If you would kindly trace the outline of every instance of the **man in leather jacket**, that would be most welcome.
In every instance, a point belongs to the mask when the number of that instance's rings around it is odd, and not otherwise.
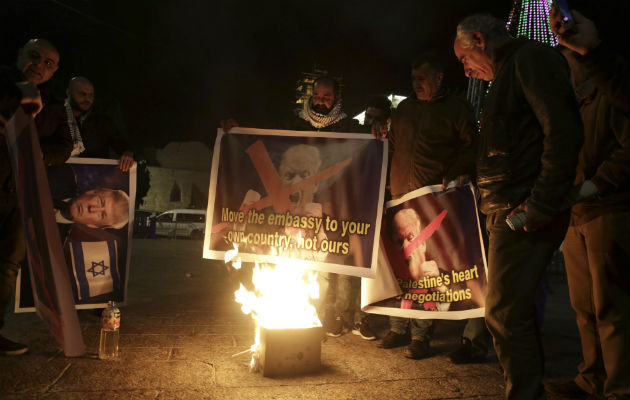
[[[486,305],[486,323],[493,336],[496,351],[504,371],[507,398],[522,399],[544,398],[543,378],[543,357],[536,316],[535,293],[547,265],[566,233],[569,217],[567,202],[574,180],[578,154],[583,141],[583,129],[566,62],[560,53],[546,45],[524,39],[514,39],[508,34],[504,22],[489,15],[476,14],[463,19],[457,27],[454,52],[464,67],[465,75],[493,82],[484,102],[480,124],[480,146],[477,159],[477,181],[481,196],[481,211],[486,214],[489,239],[488,263],[489,277]],[[518,213],[524,213],[526,221],[523,229],[511,230],[505,219]]]

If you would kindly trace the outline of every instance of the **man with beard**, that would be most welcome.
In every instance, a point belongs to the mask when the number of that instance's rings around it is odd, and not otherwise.
[[[441,184],[457,179],[462,183],[474,175],[474,160],[476,148],[475,126],[470,105],[464,100],[448,92],[442,84],[444,75],[442,65],[432,53],[424,53],[412,64],[411,77],[415,98],[410,97],[401,102],[393,114],[391,130],[389,134],[389,184],[391,196],[395,199],[424,186]],[[433,320],[405,318],[390,316],[390,330],[379,345],[383,348],[395,348],[409,343],[405,356],[414,359],[420,359],[429,355],[429,345],[433,331]],[[469,319],[464,330],[461,347],[449,355],[453,363],[483,362],[487,352],[486,335],[483,318]],[[372,131],[375,136],[381,136],[380,132],[388,132],[381,125],[373,124]],[[411,344],[406,333],[408,328],[411,332]]]
[[[311,97],[304,102],[303,108],[297,115],[280,124],[282,129],[288,130],[305,131],[319,131],[353,133],[360,133],[365,131],[357,121],[348,117],[343,110],[339,85],[335,79],[327,76],[323,76],[316,79],[313,84],[313,93]],[[221,127],[227,133],[233,127],[239,126],[239,123],[234,119],[221,120]]]
[[[94,94],[94,88],[91,82],[85,77],[77,76],[70,80],[66,92],[67,96],[64,107],[67,119],[73,139],[74,145],[72,157],[110,158],[110,149],[120,156],[119,168],[124,172],[130,169],[134,161],[133,154],[124,138],[120,134],[109,117],[93,110]]]
[[[356,120],[349,118],[342,108],[340,90],[339,85],[335,79],[327,76],[323,76],[316,79],[313,84],[313,94],[305,103],[299,114],[281,124],[282,129],[300,131],[317,131],[355,133],[360,133],[366,131]],[[346,331],[347,325],[351,325],[351,321],[345,321],[344,317],[350,307],[352,277],[319,271],[321,299],[326,302],[323,321],[324,329],[329,336],[338,337]],[[221,128],[227,133],[233,127],[240,126],[234,118],[221,121]],[[372,339],[373,335],[364,327],[365,333],[361,335]],[[362,323],[352,329],[359,331]]]
[[[463,65],[466,76],[493,82],[484,102],[480,125],[480,145],[476,164],[481,210],[487,217],[486,227],[489,237],[488,264],[488,283],[485,312],[487,325],[494,338],[496,352],[504,371],[507,399],[545,399],[543,384],[544,363],[535,302],[536,291],[553,254],[562,241],[567,230],[570,214],[566,206],[574,182],[579,151],[583,141],[583,127],[566,62],[556,50],[545,44],[525,39],[514,39],[507,32],[504,21],[486,14],[476,14],[465,18],[457,25],[457,35],[453,45],[454,53]],[[526,220],[524,229],[512,230],[506,223],[506,219],[518,213]]]
[[[15,67],[0,68],[0,134],[0,216],[0,329],[4,322],[4,314],[10,302],[19,268],[25,257],[25,248],[23,231],[17,203],[15,183],[8,150],[4,136],[4,123],[11,118],[20,103],[30,103],[31,111],[38,112],[41,108],[42,102],[36,87],[48,81],[58,69],[59,53],[51,43],[42,39],[31,39],[19,51]],[[44,164],[48,166],[63,163],[69,156],[72,146],[69,132],[56,124],[55,119],[42,118],[42,113],[39,113],[36,120]],[[0,354],[7,355],[23,354],[28,350],[28,346],[8,340],[0,335]]]
[[[342,104],[339,85],[335,79],[325,76],[315,79],[313,86],[313,94],[304,104],[303,108],[295,118],[289,121],[284,128],[288,130],[310,130],[336,132],[362,132],[363,130],[356,120],[349,118],[342,108]]]

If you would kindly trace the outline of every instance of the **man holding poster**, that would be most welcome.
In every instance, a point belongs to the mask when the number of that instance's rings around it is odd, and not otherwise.
[[[389,177],[392,198],[397,199],[409,192],[428,185],[438,185],[460,177],[474,176],[475,145],[476,141],[475,126],[470,107],[465,101],[447,92],[442,85],[443,75],[443,67],[434,55],[427,53],[418,58],[412,66],[411,77],[416,98],[408,98],[400,104],[393,116],[390,140],[389,157],[391,162]],[[411,339],[406,356],[413,359],[421,359],[428,355],[433,329],[433,321],[429,319],[411,319],[390,315],[390,330],[379,346],[387,349],[408,344],[407,328],[411,330]],[[473,319],[468,322],[463,334],[462,347],[450,356],[452,362],[460,363],[480,361],[484,359],[487,352],[484,323],[482,319]],[[378,137],[381,130],[378,126],[371,129]]]
[[[54,45],[43,39],[30,39],[19,51],[15,66],[0,68],[0,231],[0,329],[4,321],[4,314],[11,300],[17,275],[25,256],[24,234],[18,205],[16,184],[7,143],[5,125],[11,118],[21,102],[32,116],[41,111],[42,101],[37,87],[50,79],[57,70],[60,56]],[[68,132],[54,129],[40,129],[41,154],[47,166],[62,163],[70,153],[72,145]],[[27,351],[28,347],[22,344],[13,342],[0,335],[0,354],[21,354]],[[49,127],[46,120],[42,124]],[[41,136],[48,136],[45,141]]]
[[[311,131],[352,133],[361,132],[365,130],[356,120],[349,118],[343,110],[341,92],[339,83],[333,78],[328,76],[321,76],[313,81],[313,95],[304,102],[302,110],[296,115],[280,124],[283,129],[295,131]],[[346,332],[348,328],[364,332],[363,337],[372,337],[366,319],[359,312],[350,317],[352,307],[356,302],[353,296],[352,277],[344,274],[332,274],[321,271],[319,275],[320,292],[323,303],[321,313],[327,335],[337,337]],[[348,260],[359,256],[359,252],[355,250],[352,254],[335,252],[313,254],[311,258],[317,261],[325,261],[328,254],[328,260],[337,263],[353,262]],[[357,235],[347,235],[339,242],[342,249],[358,248],[358,246],[351,246],[350,241],[357,242]],[[222,129],[227,133],[234,127],[239,126],[238,122],[232,119],[221,121]],[[285,186],[298,175],[291,173],[291,177],[280,171],[288,161],[284,161],[279,167],[279,172]],[[242,207],[257,200],[259,194],[255,192],[248,192],[244,198]],[[308,213],[319,215],[318,203],[311,203]],[[306,151],[304,160],[319,158]],[[316,192],[318,186],[311,186],[309,190]],[[312,171],[304,170],[302,174],[311,175]],[[296,192],[291,195],[296,198],[300,192]],[[320,230],[318,235],[324,235],[323,230]]]

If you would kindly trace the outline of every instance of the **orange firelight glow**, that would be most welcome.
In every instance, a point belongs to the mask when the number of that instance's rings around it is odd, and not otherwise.
[[[252,358],[250,365],[251,370],[257,370],[257,356],[260,344],[260,328],[273,329],[285,329],[308,328],[322,326],[312,301],[319,299],[319,289],[316,272],[306,270],[300,260],[295,260],[290,263],[270,264],[256,263],[253,272],[252,282],[254,286],[254,291],[249,291],[241,284],[239,289],[235,293],[235,300],[240,303],[242,312],[249,315],[254,319],[256,326],[255,343],[251,346]],[[235,250],[226,252],[225,263],[232,262],[232,266],[237,269],[241,268],[240,260],[237,256],[238,252],[235,245]]]

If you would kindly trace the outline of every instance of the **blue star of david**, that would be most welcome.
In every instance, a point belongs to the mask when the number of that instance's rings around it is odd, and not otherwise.
[[[104,264],[104,260],[97,262],[92,261],[92,266],[87,271],[92,273],[93,278],[94,277],[98,275],[105,275],[105,271],[110,268]],[[97,267],[101,267],[100,270],[97,270]]]

